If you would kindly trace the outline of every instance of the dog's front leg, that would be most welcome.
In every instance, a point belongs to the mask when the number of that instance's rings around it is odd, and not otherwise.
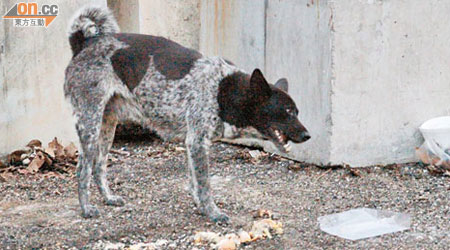
[[[209,147],[211,143],[209,136],[209,132],[207,128],[192,127],[188,125],[188,129],[186,137],[186,142],[188,162],[191,175],[191,188],[193,197],[197,205],[201,212],[209,217],[213,222],[228,222],[230,218],[218,208],[214,202],[210,188],[209,175],[209,158],[208,160]],[[200,125],[198,121],[195,125]]]

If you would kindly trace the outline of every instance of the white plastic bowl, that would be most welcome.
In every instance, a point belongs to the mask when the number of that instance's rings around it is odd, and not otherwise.
[[[450,149],[450,116],[444,116],[431,119],[422,124],[419,128],[429,148],[434,154],[439,155],[445,150]]]

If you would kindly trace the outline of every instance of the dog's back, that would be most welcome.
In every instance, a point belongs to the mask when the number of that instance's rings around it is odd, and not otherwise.
[[[79,19],[74,21],[79,29],[71,30],[69,38],[74,57],[67,71],[73,70],[75,64],[78,71],[83,71],[93,80],[92,75],[96,78],[109,79],[110,82],[117,82],[117,77],[122,85],[128,87],[128,92],[116,84],[109,84],[110,91],[126,97],[116,104],[129,107],[113,107],[121,112],[120,118],[124,120],[133,120],[152,130],[156,131],[163,139],[172,140],[183,140],[186,132],[186,116],[203,115],[205,121],[218,121],[219,108],[217,101],[218,86],[221,79],[234,72],[239,71],[234,66],[217,57],[210,58],[202,56],[199,52],[183,47],[177,43],[162,37],[138,34],[118,33],[110,17],[99,12],[92,12],[79,15]],[[221,128],[220,124],[216,122],[210,124],[211,129]],[[97,22],[108,27],[98,27]],[[133,110],[133,114],[126,114],[128,110]],[[71,84],[66,82],[66,87]]]

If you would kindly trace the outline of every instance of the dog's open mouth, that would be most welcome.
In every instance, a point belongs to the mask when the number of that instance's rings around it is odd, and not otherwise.
[[[289,142],[287,137],[284,133],[277,129],[272,128],[270,129],[271,133],[272,140],[279,150],[283,152],[290,152],[291,148],[291,144]]]

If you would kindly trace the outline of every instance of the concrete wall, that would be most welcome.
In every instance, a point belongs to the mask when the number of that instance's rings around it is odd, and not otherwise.
[[[125,1],[121,0],[107,0],[108,9],[109,7],[113,12],[116,18],[121,31],[121,32],[134,33],[140,33],[140,23],[139,4],[139,0],[129,0]]]
[[[105,4],[105,1],[78,0],[74,1],[52,0],[39,1],[39,4],[59,4],[59,14],[48,28],[19,28],[13,27],[13,20],[1,20],[0,31],[0,92],[0,153],[6,153],[23,146],[31,139],[38,139],[47,144],[54,136],[61,138],[64,142],[77,140],[73,123],[71,121],[71,112],[66,103],[63,94],[64,70],[71,57],[71,53],[66,33],[69,19],[78,8],[87,3]],[[17,1],[5,0],[0,2],[0,13],[6,13]]]
[[[334,41],[333,62],[334,79],[332,83],[332,109],[333,125],[330,162],[346,162],[358,165],[381,164],[414,160],[414,147],[420,145],[421,137],[417,129],[423,121],[436,116],[450,115],[450,51],[449,47],[450,35],[450,27],[447,21],[450,13],[450,1],[431,0],[425,1],[413,0],[376,1],[346,1],[333,2]]]
[[[313,1],[309,0],[225,1],[202,0],[200,49],[206,54],[218,54],[230,59],[248,71],[255,67],[262,67],[269,81],[273,82],[282,77],[287,77],[291,86],[290,92],[300,109],[300,118],[312,133],[312,139],[304,144],[295,146],[291,157],[309,162],[337,164],[346,163],[355,166],[415,161],[414,150],[421,142],[421,136],[417,128],[425,120],[437,116],[450,114],[450,92],[449,49],[450,31],[446,22],[450,8],[450,2],[438,0],[399,0],[393,1],[367,0]],[[248,37],[254,38],[255,43],[251,43]]]
[[[317,163],[328,163],[330,151],[331,117],[331,105],[330,100],[331,88],[330,84],[331,78],[331,48],[329,19],[331,15],[331,11],[326,1],[309,1],[286,0],[282,1],[269,1],[267,6],[266,35],[265,73],[269,81],[274,82],[279,78],[286,77],[289,82],[289,93],[293,98],[299,109],[299,119],[311,133],[312,139],[302,144],[296,144],[292,150],[291,157],[305,161]]]
[[[199,50],[199,45],[200,15],[199,13],[200,5],[200,0],[194,0],[172,1],[162,0],[139,0],[140,29],[140,33],[163,36],[179,43],[187,47]]]
[[[265,1],[239,0],[229,0],[225,1],[219,0],[201,0],[201,9],[200,13],[201,19],[200,42],[200,50],[203,54],[211,56],[222,56],[231,61],[246,71],[251,72],[256,68],[264,69],[265,43],[265,23],[266,5]]]
[[[165,0],[132,0],[128,1],[118,0],[107,0],[108,7],[112,9],[120,27],[122,32],[147,34],[166,37],[179,43],[187,47],[199,50],[200,15],[200,0],[167,1]]]

